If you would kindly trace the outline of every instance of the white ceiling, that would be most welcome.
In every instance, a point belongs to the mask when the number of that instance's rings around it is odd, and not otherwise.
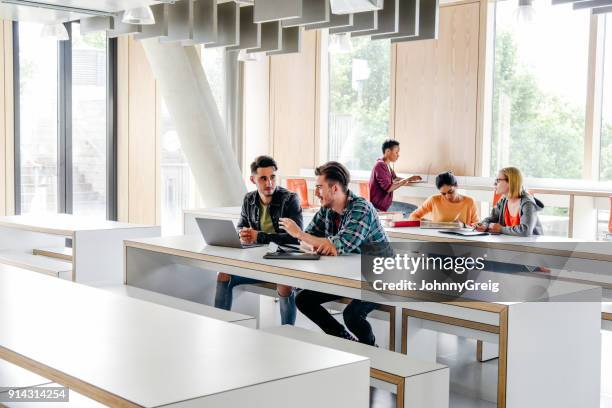
[[[42,23],[53,23],[77,20],[83,17],[88,17],[88,14],[51,10],[41,8],[0,3],[0,18],[7,20],[35,22]],[[47,4],[58,5],[105,12],[117,12],[131,8],[159,3],[161,1],[145,0],[43,0],[31,0],[38,3]]]

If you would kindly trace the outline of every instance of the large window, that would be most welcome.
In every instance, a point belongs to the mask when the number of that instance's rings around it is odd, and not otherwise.
[[[380,155],[380,145],[388,137],[390,100],[390,45],[388,40],[372,41],[368,38],[352,38],[330,35],[329,54],[329,114],[328,155],[330,160],[336,160],[344,163],[352,170],[369,170]]]
[[[612,181],[612,16],[606,15],[603,20],[605,33],[604,39],[605,43],[604,52],[603,79],[601,119],[600,163],[599,174],[600,180],[605,181]]]
[[[94,215],[102,218],[106,215],[107,153],[107,129],[106,125],[107,93],[107,41],[105,32],[99,32],[86,35],[80,35],[80,24],[72,24],[72,140],[73,174],[72,178],[73,188],[73,213],[81,215]]]
[[[527,177],[566,179],[581,179],[583,174],[585,122],[590,16],[589,10],[573,10],[571,4],[551,5],[551,0],[534,0],[531,6],[519,7],[519,0],[505,0],[496,2],[494,38],[495,51],[492,113],[490,174],[495,174],[500,167],[511,165],[521,168]]]
[[[162,234],[167,235],[176,235],[182,233],[182,209],[197,208],[202,206],[202,200],[195,181],[181,147],[180,140],[173,121],[169,114],[166,104],[162,101],[161,134],[161,181],[162,185],[161,204],[162,211],[161,218]],[[202,49],[202,62],[214,97],[223,121],[225,112],[225,50],[221,48]]]
[[[16,95],[16,159],[19,165],[16,172],[16,212],[21,213],[47,213],[62,212],[93,216],[100,218],[115,218],[116,202],[111,202],[107,186],[115,184],[109,178],[108,163],[114,166],[112,146],[114,140],[113,125],[107,122],[115,117],[111,112],[107,112],[109,99],[114,97],[114,84],[108,83],[109,67],[114,71],[114,56],[109,50],[109,41],[104,32],[82,35],[78,23],[65,24],[66,29],[70,34],[70,40],[64,41],[42,37],[42,25],[31,23],[15,23],[16,78],[19,85]]]
[[[19,100],[19,117],[17,121],[20,144],[20,164],[21,182],[18,186],[20,191],[19,197],[21,213],[40,212],[56,212],[58,207],[58,157],[57,152],[58,126],[58,43],[55,39],[40,38],[42,26],[37,24],[18,24],[19,50],[18,58],[19,70]]]

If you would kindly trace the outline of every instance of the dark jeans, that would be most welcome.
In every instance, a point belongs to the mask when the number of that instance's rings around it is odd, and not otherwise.
[[[321,304],[340,299],[343,297],[307,290],[303,290],[296,296],[296,304],[299,310],[322,329],[327,334],[339,337],[344,337],[342,334],[346,331],[345,327],[334,318]],[[358,338],[359,342],[371,345],[375,345],[375,338],[371,326],[366,319],[367,315],[377,307],[375,303],[368,302],[357,300],[352,300],[343,312],[344,321],[348,329]]]
[[[239,285],[260,283],[261,281],[249,278],[232,275],[228,282],[217,282],[217,285],[215,299],[215,307],[226,310],[231,310],[233,299],[233,288]],[[287,324],[294,325],[296,319],[295,290],[293,290],[289,296],[285,297],[279,295],[279,299],[281,322],[283,325]]]

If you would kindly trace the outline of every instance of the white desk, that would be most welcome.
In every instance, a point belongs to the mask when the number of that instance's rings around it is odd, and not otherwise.
[[[499,407],[554,406],[559,407],[594,406],[599,398],[600,358],[600,302],[500,303],[472,302],[428,303],[406,299],[406,301],[388,303],[406,309],[404,320],[409,328],[404,340],[408,353],[418,358],[436,360],[435,331],[443,331],[498,344],[500,357],[497,386],[494,395]],[[201,290],[201,283],[217,271],[358,299],[363,298],[360,259],[358,255],[324,258],[319,261],[298,261],[266,260],[262,258],[267,248],[236,249],[206,246],[199,235],[126,241],[126,284],[179,297],[192,296],[194,291]],[[549,291],[552,296],[583,295],[588,299],[601,299],[601,288],[558,281],[550,284]],[[560,358],[569,354],[571,359]]]
[[[28,369],[93,399],[111,406],[142,407],[286,407],[288,397],[293,407],[335,406],[368,407],[369,360],[358,356],[288,339],[232,324],[113,294],[106,291],[10,267],[1,267],[0,275],[0,358]],[[41,309],[50,307],[62,313],[41,315]]]
[[[602,260],[612,262],[612,242],[592,241],[552,236],[540,236],[520,237],[504,235],[493,235],[470,237],[458,236],[445,234],[435,229],[409,228],[396,228],[386,227],[385,229],[390,238],[397,240],[412,240],[436,242],[467,243],[490,248],[524,251],[548,255],[571,256],[594,260]],[[240,207],[219,207],[221,208],[197,209],[188,209],[183,211],[183,224],[184,234],[189,235],[200,233],[194,218],[205,217],[238,220],[240,216]],[[308,225],[316,212],[303,210],[304,226]]]
[[[0,217],[0,251],[1,263],[38,271],[45,271],[35,260],[50,264],[51,270],[60,271],[61,265],[55,268],[55,264],[65,264],[71,273],[57,275],[77,282],[95,285],[121,284],[123,264],[122,259],[123,239],[152,237],[161,235],[160,227],[153,226],[121,223],[65,214],[46,214],[44,215],[24,215]],[[65,256],[64,260],[40,255],[33,255],[34,250],[41,249],[57,248],[65,253],[66,239],[72,240],[71,256]]]
[[[587,238],[595,238],[596,232],[596,223],[592,213],[597,210],[606,211],[610,209],[610,202],[609,198],[612,194],[612,183],[590,182],[583,180],[574,180],[532,179],[526,178],[525,183],[529,191],[536,195],[548,206],[555,207],[568,208],[569,218],[568,233],[570,237]],[[494,181],[492,177],[457,176],[460,193],[471,195],[477,202],[490,203],[493,197],[494,187]],[[395,197],[424,199],[439,193],[434,183],[436,175],[418,174],[427,182],[411,184],[401,187],[395,191]],[[360,172],[352,172],[350,188],[354,191],[358,191],[360,183],[369,181],[370,171]],[[312,169],[302,169],[298,176],[284,175],[283,178],[302,178],[306,180],[310,191],[314,190],[315,177]],[[398,174],[399,177],[407,177],[407,174]],[[486,205],[487,213],[490,205]]]
[[[566,279],[572,281],[589,284],[595,284],[610,292],[608,296],[612,296],[612,242],[587,241],[562,237],[542,236],[520,237],[501,235],[494,235],[471,237],[467,237],[444,234],[434,229],[408,228],[384,228],[392,242],[412,242],[416,241],[431,242],[440,242],[473,245],[476,247],[486,249],[490,260],[497,258],[501,262],[509,262],[517,258],[526,263],[530,259],[536,266],[546,266],[538,261],[551,261],[564,265],[562,269],[551,266],[553,271],[542,276]],[[238,220],[240,215],[240,207],[183,210],[184,227],[184,233],[188,235],[201,233],[195,221],[196,217],[210,217],[234,220]],[[304,226],[309,223],[315,212],[303,212]]]

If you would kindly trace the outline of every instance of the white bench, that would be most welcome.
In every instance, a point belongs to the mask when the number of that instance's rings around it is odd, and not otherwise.
[[[5,360],[0,359],[0,387],[12,387],[16,389],[41,385],[51,383],[52,381],[11,363]]]
[[[22,390],[25,388],[38,388],[42,389],[50,387],[62,387],[60,384],[54,383],[50,380],[11,363],[5,360],[0,359],[0,386],[17,390]],[[105,406],[71,390],[68,394],[69,398],[69,402],[29,402],[9,401],[9,390],[0,393],[0,406],[10,408],[30,407],[43,408],[56,408],[60,406],[63,408],[101,408]]]
[[[4,264],[18,267],[32,271],[42,273],[69,280],[72,280],[72,273],[73,267],[72,263],[57,259],[55,259],[44,256],[35,255],[31,253],[17,250],[4,250],[0,252],[0,264]]]
[[[37,248],[33,249],[33,254],[36,255],[48,257],[62,260],[72,262],[73,260],[73,255],[72,248],[64,247],[47,247],[43,248]]]
[[[389,322],[389,341],[387,346],[389,350],[395,350],[395,315],[396,311],[394,306],[383,305],[377,304],[376,308],[367,317]],[[262,282],[253,284],[240,285],[236,289],[240,291],[252,293],[257,295],[266,296],[274,298],[278,298],[276,284],[272,283]],[[341,314],[345,307],[350,303],[351,299],[347,298],[342,298],[334,302],[327,302],[326,307],[332,315]]]
[[[175,309],[196,314],[231,323],[255,329],[257,325],[256,319],[254,317],[230,311],[220,309],[210,306],[178,298],[128,285],[118,285],[116,286],[102,286],[98,288],[114,293],[169,307]]]
[[[449,408],[449,367],[440,364],[422,361],[405,355],[355,342],[292,326],[286,325],[263,330],[267,332],[317,345],[347,352],[369,358],[371,369],[371,385],[377,388],[381,388],[396,393],[397,397],[396,408]]]
[[[612,331],[612,301],[608,302],[603,302],[602,305],[602,329]]]
[[[0,406],[8,408],[26,408],[30,407],[35,408],[55,408],[59,407],[64,408],[105,408],[107,406],[86,397],[72,390],[68,390],[68,402],[51,401],[45,402],[40,401],[32,402],[22,402],[16,401],[6,402],[8,399],[9,392],[0,393],[0,401],[6,401],[0,403]],[[42,391],[46,388],[63,388],[62,385],[55,383],[47,383],[49,384],[37,385],[36,388]]]

